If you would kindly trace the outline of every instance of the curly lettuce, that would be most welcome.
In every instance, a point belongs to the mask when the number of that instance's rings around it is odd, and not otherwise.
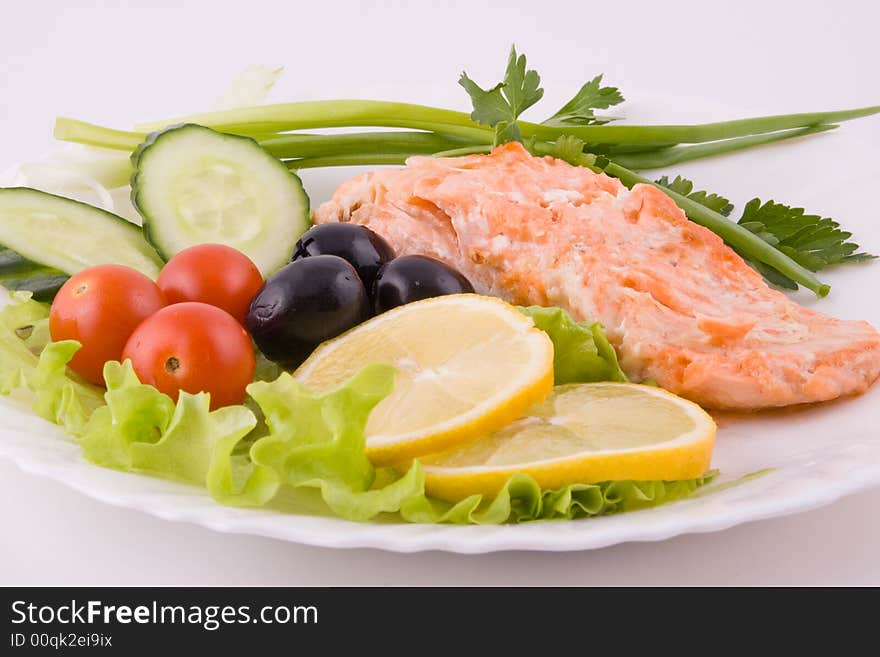
[[[102,404],[102,396],[99,389],[69,374],[66,365],[81,345],[72,341],[48,343],[48,307],[32,299],[29,292],[14,292],[9,304],[0,311],[0,394],[7,395],[16,390],[21,390],[30,399],[32,410],[41,417],[62,427],[75,436],[84,426],[90,413]]]
[[[97,465],[123,470],[142,472],[204,485],[218,442],[231,439],[238,440],[251,432],[257,423],[254,414],[244,406],[232,406],[210,411],[210,398],[206,393],[192,394],[181,392],[177,404],[152,386],[141,384],[129,362],[107,362],[104,371],[107,390],[104,396],[106,404],[96,410],[78,436],[84,458]]]
[[[616,481],[591,484],[572,484],[556,490],[543,490],[530,475],[520,473],[512,476],[493,499],[485,500],[479,495],[473,495],[453,505],[430,499],[423,495],[407,500],[401,508],[401,516],[409,522],[428,523],[444,522],[458,524],[496,524],[539,520],[584,518],[652,507],[683,498],[713,479],[716,473],[712,471],[697,479],[673,481]]]
[[[395,371],[390,366],[376,364],[366,367],[338,389],[322,394],[312,391],[284,372],[273,382],[258,381],[250,385],[247,390],[265,417],[265,434],[240,448],[239,442],[229,438],[220,446],[207,481],[208,489],[216,499],[235,505],[261,505],[273,499],[282,485],[318,488],[329,507],[343,517],[367,519],[382,511],[396,511],[394,490],[369,490],[375,479],[375,472],[365,453],[365,426],[372,408],[392,390]]]
[[[394,514],[403,521],[419,523],[488,524],[595,516],[653,506],[684,497],[712,479],[713,473],[688,481],[619,481],[594,484],[575,484],[556,490],[542,490],[530,475],[515,474],[492,499],[474,495],[452,505],[426,496],[422,467],[416,460],[405,473],[374,469],[365,454],[365,427],[371,410],[393,389],[395,370],[387,365],[369,365],[333,392],[319,393],[307,388],[286,373],[250,384],[248,404],[210,410],[209,395],[181,393],[177,402],[139,381],[129,362],[108,362],[105,367],[106,392],[79,381],[65,366],[80,346],[73,341],[50,343],[45,325],[49,310],[26,295],[17,295],[0,313],[0,394],[22,389],[37,415],[62,426],[79,441],[84,459],[101,466],[184,481],[205,487],[220,504],[259,508],[277,499],[282,489],[314,489],[332,513],[352,521],[365,521],[382,514]],[[559,309],[523,308],[553,340],[560,361],[557,367],[558,382],[625,380],[600,326],[577,323]]]
[[[608,381],[625,382],[629,380],[621,369],[614,349],[609,342],[600,323],[576,322],[564,309],[552,307],[531,306],[519,308],[520,312],[532,318],[536,326],[548,334],[554,344],[554,371],[555,385]]]

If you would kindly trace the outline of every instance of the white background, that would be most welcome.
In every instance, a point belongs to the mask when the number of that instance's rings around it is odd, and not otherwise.
[[[878,13],[875,2],[636,2],[332,2],[110,2],[5,0],[0,36],[0,168],[51,149],[53,118],[61,114],[122,127],[137,120],[175,115],[208,107],[232,76],[250,62],[286,66],[286,73],[274,98],[304,99],[325,96],[374,97],[446,104],[462,67],[481,83],[496,79],[512,41],[543,74],[549,105],[571,91],[571,85],[602,71],[628,95],[681,94],[684,113],[689,96],[770,113],[839,108],[880,103]],[[46,480],[21,473],[7,461],[0,461],[0,584],[243,584],[268,585],[421,584],[621,585],[628,584],[880,584],[880,490],[874,490],[823,509],[791,517],[749,524],[715,534],[687,536],[656,544],[629,544],[592,552],[562,554],[508,553],[480,556],[440,554],[400,555],[368,550],[333,550],[303,547],[265,539],[222,535],[99,504]],[[880,118],[845,125],[846,133],[880,148]]]

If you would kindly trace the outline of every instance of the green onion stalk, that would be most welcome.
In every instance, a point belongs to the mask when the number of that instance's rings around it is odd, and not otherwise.
[[[293,169],[367,165],[402,165],[412,155],[454,156],[490,152],[496,137],[493,129],[475,123],[467,113],[413,104],[365,100],[327,100],[266,105],[205,113],[139,125],[132,131],[117,130],[63,117],[56,121],[55,136],[60,140],[131,152],[142,143],[150,132],[181,123],[197,123],[221,131],[250,137]],[[573,162],[618,178],[626,185],[656,184],[635,171],[654,169],[835,129],[838,123],[878,113],[880,105],[850,110],[768,116],[692,125],[619,125],[551,126],[518,121],[523,138],[536,155],[554,154],[554,141],[567,134],[585,142],[584,152]],[[742,226],[687,197],[663,188],[694,222],[709,228],[748,258],[766,264],[822,297],[830,290],[814,274]],[[389,131],[317,134],[302,131],[340,128],[395,128]],[[112,181],[126,180],[131,164],[120,160],[120,171],[113,171]]]

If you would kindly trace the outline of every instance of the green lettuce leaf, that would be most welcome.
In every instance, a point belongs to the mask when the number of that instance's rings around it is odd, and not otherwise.
[[[0,393],[7,395],[13,390],[26,386],[25,375],[35,369],[38,364],[38,350],[35,354],[25,341],[31,334],[35,325],[46,320],[48,316],[48,307],[41,303],[32,300],[30,292],[13,292],[11,296],[10,302],[0,310]]]
[[[22,390],[30,400],[32,410],[41,417],[63,427],[71,434],[78,435],[86,424],[89,416],[102,402],[100,390],[70,375],[66,365],[80,347],[74,340],[48,344],[48,306],[33,300],[29,292],[15,292],[10,301],[0,312],[0,394],[8,395],[14,390]]]
[[[324,500],[337,515],[355,521],[363,521],[371,519],[380,513],[391,513],[399,511],[410,500],[424,498],[424,476],[419,462],[415,461],[404,476],[380,487],[362,491],[357,491],[341,484],[325,480],[316,480],[307,485],[319,486]]]
[[[204,485],[214,454],[215,443],[225,439],[240,439],[249,434],[256,424],[256,419],[251,411],[243,406],[229,406],[210,411],[210,396],[205,393],[192,394],[181,392],[171,420],[159,440],[154,443],[146,442],[136,442],[132,444],[132,461],[134,468],[166,476],[171,476],[195,483]]]
[[[256,426],[256,417],[245,406],[232,406],[210,411],[210,397],[206,393],[192,394],[181,392],[177,403],[151,386],[140,383],[128,360],[123,363],[107,362],[104,373],[107,389],[105,396],[106,405],[96,410],[83,431],[80,440],[84,457],[95,464],[118,469],[139,471],[204,485],[214,456],[215,446],[224,441],[239,441]]]
[[[575,322],[564,309],[549,307],[531,306],[518,308],[521,312],[531,317],[539,328],[548,334],[554,344],[554,374],[555,384],[613,381],[624,382],[628,381],[618,362],[614,349],[608,341],[601,324],[597,323]]]
[[[95,411],[80,437],[84,458],[97,465],[117,469],[130,470],[134,468],[131,445],[136,442],[157,442],[170,423],[174,408],[172,400],[152,386],[142,385],[135,374],[129,361],[124,364],[110,362],[105,365],[104,372],[107,389],[104,396],[105,405]]]
[[[370,365],[337,389],[323,394],[312,391],[284,372],[272,381],[256,381],[249,386],[250,404],[210,410],[209,395],[181,393],[178,403],[138,379],[129,363],[107,362],[104,372],[107,390],[103,392],[78,380],[65,366],[80,346],[75,342],[48,343],[48,332],[42,329],[49,311],[46,306],[19,295],[0,312],[0,393],[22,388],[30,397],[35,412],[78,437],[84,458],[100,466],[186,481],[205,487],[219,503],[238,506],[263,506],[275,500],[283,487],[315,489],[331,512],[348,520],[365,521],[382,514],[396,514],[397,519],[422,523],[482,524],[585,517],[653,506],[684,497],[711,479],[712,473],[690,481],[611,482],[573,485],[557,490],[542,490],[529,475],[515,474],[492,500],[475,495],[452,505],[426,496],[422,467],[416,460],[403,475],[386,468],[376,472],[365,455],[365,428],[371,409],[393,389],[395,371],[387,365]],[[557,381],[624,380],[613,351],[599,326],[575,322],[559,309],[523,308],[551,337],[557,350]]]
[[[237,442],[230,439],[221,444],[206,483],[213,496],[227,504],[242,505],[261,505],[272,499],[282,485],[318,488],[329,507],[344,518],[364,520],[384,511],[397,511],[401,499],[416,491],[414,477],[404,477],[380,489],[369,490],[375,478],[375,472],[365,453],[365,426],[372,408],[392,390],[396,370],[386,365],[369,365],[339,388],[327,393],[317,393],[307,388],[287,373],[282,373],[274,382],[258,381],[248,386],[248,391],[263,413],[268,433],[252,442],[246,453],[236,452]]]
[[[68,376],[66,365],[80,347],[80,343],[73,341],[63,341],[47,345],[40,355],[37,367],[25,376],[27,387],[33,392],[32,410],[39,416],[63,427],[75,437],[80,434],[93,411],[102,404],[101,396],[98,388],[71,380]]]
[[[270,467],[283,474],[285,483],[296,486],[319,480],[343,484],[355,490],[366,490],[373,481],[374,471],[365,454],[365,426],[370,413],[375,405],[391,392],[396,372],[391,366],[377,364],[366,367],[338,389],[322,394],[310,390],[285,372],[273,382],[255,382],[247,390],[263,411],[269,431],[268,435],[258,440],[251,448],[251,457],[256,464]]]

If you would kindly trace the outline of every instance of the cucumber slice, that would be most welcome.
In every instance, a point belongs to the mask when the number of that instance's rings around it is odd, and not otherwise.
[[[41,266],[26,259],[22,256],[11,249],[4,247],[0,247],[0,275],[11,275],[34,269]]]
[[[31,291],[35,300],[39,301],[50,302],[55,296],[58,290],[69,277],[64,273],[28,260],[11,249],[0,247],[0,285],[11,291],[24,290]]]
[[[0,188],[0,245],[9,248],[30,262],[71,275],[91,266],[110,263],[123,265],[136,269],[155,280],[163,263],[137,226],[113,214],[81,202],[33,189],[20,188]]]
[[[266,152],[252,139],[217,132],[209,128],[186,123],[152,135],[132,156],[135,172],[132,178],[132,200],[143,218],[143,227],[146,237],[166,260],[185,248],[204,243],[221,243],[247,254],[265,277],[289,262],[297,240],[310,226],[309,201],[299,178],[280,161]]]

